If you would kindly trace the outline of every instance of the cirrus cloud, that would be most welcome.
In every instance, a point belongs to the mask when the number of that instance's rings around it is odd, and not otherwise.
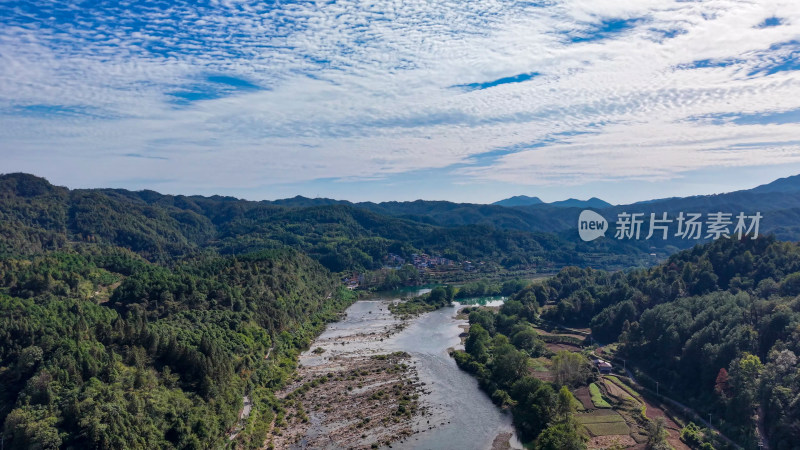
[[[35,0],[5,2],[0,19],[0,144],[5,170],[27,170],[70,185],[101,185],[142,178],[167,180],[171,189],[189,192],[198,186],[247,187],[325,179],[373,179],[432,168],[468,180],[537,185],[628,179],[669,179],[705,167],[800,163],[800,64],[800,8],[792,1],[546,1],[375,1],[339,0],[330,2],[162,1],[152,3],[91,1],[73,4]]]

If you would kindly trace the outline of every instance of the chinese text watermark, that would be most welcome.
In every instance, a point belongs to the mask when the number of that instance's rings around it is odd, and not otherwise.
[[[649,217],[644,213],[634,213],[622,212],[617,215],[614,238],[619,240],[658,239],[666,240],[672,237],[682,239],[710,239],[715,240],[721,237],[728,238],[732,236],[741,239],[745,236],[749,236],[754,239],[758,238],[760,221],[763,216],[760,212],[750,215],[740,212],[735,216],[731,213],[718,212],[708,213],[688,213],[680,212],[675,216],[671,216],[667,213],[649,213]],[[604,217],[592,210],[583,210],[579,218],[579,234],[582,240],[590,241],[604,235],[608,227],[608,223]],[[645,234],[642,229],[644,224],[648,225]]]

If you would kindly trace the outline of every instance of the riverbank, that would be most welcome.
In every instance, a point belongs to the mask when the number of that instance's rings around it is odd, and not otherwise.
[[[283,408],[276,422],[271,443],[274,448],[381,448],[390,445],[394,448],[441,448],[455,445],[461,448],[521,448],[516,438],[510,415],[494,406],[469,375],[460,371],[446,350],[459,345],[464,320],[455,318],[457,307],[448,307],[405,320],[391,314],[388,308],[397,298],[381,298],[358,301],[348,309],[343,320],[328,325],[325,331],[300,358],[297,375],[278,395]]]
[[[412,419],[425,413],[419,406],[418,398],[422,391],[415,368],[409,365],[410,356],[403,352],[365,356],[338,357],[319,365],[301,368],[299,377],[281,393],[285,410],[276,427],[277,431],[272,444],[275,448],[322,448],[331,446],[343,448],[366,448],[389,444],[407,437],[413,434]]]

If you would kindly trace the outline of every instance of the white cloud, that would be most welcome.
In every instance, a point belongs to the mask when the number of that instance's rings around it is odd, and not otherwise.
[[[526,184],[574,183],[579,180],[666,178],[704,167],[780,164],[799,160],[798,123],[739,124],[730,117],[800,109],[800,81],[793,71],[768,72],[800,48],[800,44],[775,46],[800,39],[800,8],[794,1],[565,1],[538,7],[526,2],[343,1],[329,3],[307,2],[282,5],[244,2],[221,2],[210,8],[177,2],[167,10],[121,3],[117,9],[93,10],[40,1],[9,9],[0,16],[0,146],[4,171],[27,170],[70,185],[101,185],[134,178],[163,179],[182,187],[215,185],[230,188],[326,178],[371,178],[421,169],[447,168],[468,178]],[[210,89],[208,75],[235,76],[263,88],[180,104],[170,93]],[[540,74],[528,81],[469,91],[451,86],[490,81],[526,73]],[[571,42],[570,37],[590,36],[613,20],[636,20],[629,30],[609,33],[602,39]],[[758,25],[774,15],[783,19],[779,26],[759,29]],[[506,147],[516,149],[493,157],[480,156]]]

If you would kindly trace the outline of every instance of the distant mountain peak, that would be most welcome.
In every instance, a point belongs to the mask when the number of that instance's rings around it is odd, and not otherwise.
[[[600,209],[607,208],[613,206],[613,205],[603,200],[596,197],[592,197],[587,200],[582,200],[571,198],[565,200],[553,202],[548,204],[549,206],[564,207],[589,208],[596,208]]]
[[[761,185],[750,190],[751,192],[760,193],[787,192],[800,192],[800,174],[782,178],[781,178],[767,184]]]
[[[492,203],[494,205],[511,207],[514,206],[524,206],[541,204],[545,203],[537,197],[532,197],[524,195],[518,195]]]
[[[0,191],[11,192],[20,197],[31,197],[48,194],[59,188],[51,184],[47,179],[30,174],[24,173],[10,173],[6,174],[0,174]]]
[[[338,200],[326,198],[311,198],[300,195],[296,195],[295,197],[275,200],[267,203],[271,203],[277,205],[291,207],[300,207],[323,206],[342,204],[351,204],[350,202],[343,200]]]
[[[495,205],[510,207],[521,206],[530,206],[537,205],[570,208],[568,207],[589,208],[594,208],[601,209],[611,207],[613,205],[601,199],[594,197],[587,200],[582,200],[571,198],[564,200],[547,203],[536,197],[531,197],[523,195],[518,195],[492,203]]]

